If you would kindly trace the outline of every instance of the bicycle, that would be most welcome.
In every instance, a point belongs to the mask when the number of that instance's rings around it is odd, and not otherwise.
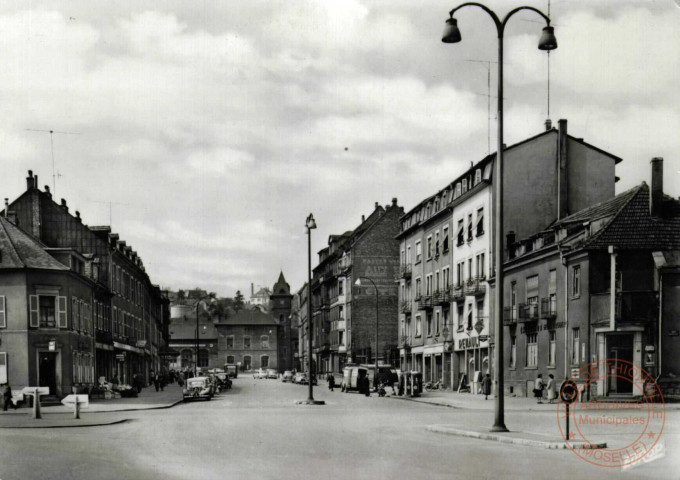
[[[424,390],[428,392],[430,392],[436,390],[443,389],[443,385],[441,379],[440,381],[434,382],[427,382],[424,386]]]

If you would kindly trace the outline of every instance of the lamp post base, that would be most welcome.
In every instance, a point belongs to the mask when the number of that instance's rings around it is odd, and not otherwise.
[[[296,401],[297,406],[298,405],[325,405],[325,401],[310,399],[305,399],[307,400]]]
[[[504,424],[500,424],[498,425],[493,425],[491,429],[490,428],[490,432],[510,432]]]

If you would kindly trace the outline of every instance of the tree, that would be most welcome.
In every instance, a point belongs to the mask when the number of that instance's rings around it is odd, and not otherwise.
[[[238,289],[234,298],[234,302],[233,306],[236,311],[238,311],[244,307],[244,297],[241,293]]]

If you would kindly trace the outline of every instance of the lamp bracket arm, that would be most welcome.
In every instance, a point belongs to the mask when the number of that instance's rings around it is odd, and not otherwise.
[[[536,8],[529,6],[522,6],[514,9],[509,12],[504,18],[500,27],[501,31],[503,31],[509,19],[516,13],[523,10],[530,10],[537,13],[545,19],[547,26],[550,26],[551,21],[549,17],[541,11]]]
[[[473,6],[481,8],[489,14],[493,20],[497,28],[498,32],[499,38],[502,36],[503,24],[495,13],[490,9],[484,5],[476,2],[466,2],[456,7],[449,12],[451,17],[453,17],[453,14],[458,10],[468,6]]]

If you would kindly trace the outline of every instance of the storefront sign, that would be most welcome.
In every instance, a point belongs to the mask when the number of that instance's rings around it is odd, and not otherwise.
[[[463,338],[458,340],[458,350],[465,350],[475,348],[480,348],[480,337],[474,336],[476,337]]]
[[[55,351],[56,349],[56,341],[50,341],[49,344],[49,351]]]
[[[119,361],[124,361],[126,356],[125,353],[119,353],[121,354],[116,354],[116,359]]]

